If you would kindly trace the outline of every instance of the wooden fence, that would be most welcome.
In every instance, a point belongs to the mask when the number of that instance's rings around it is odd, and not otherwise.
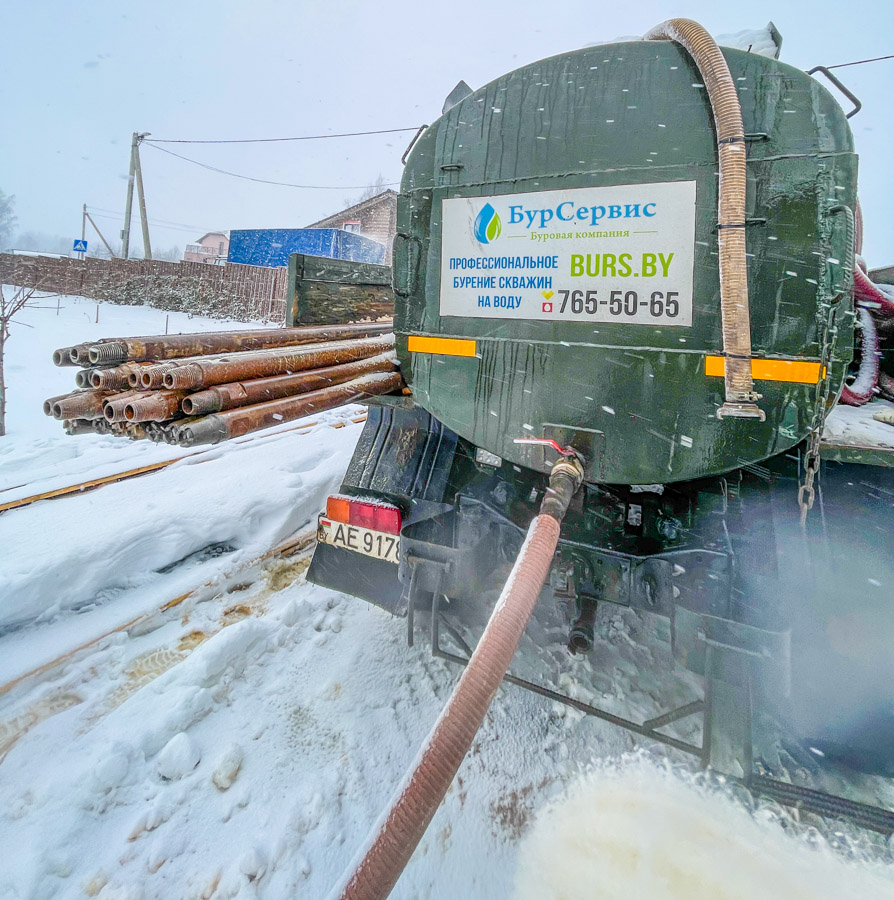
[[[23,285],[39,284],[42,290],[76,295],[128,305],[147,304],[161,309],[219,318],[258,319],[283,323],[285,319],[289,269],[230,264],[219,266],[188,262],[176,263],[152,260],[109,260],[90,258],[82,260],[0,253],[0,283]]]

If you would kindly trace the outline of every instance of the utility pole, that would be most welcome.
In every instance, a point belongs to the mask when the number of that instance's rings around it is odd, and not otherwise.
[[[139,134],[134,147],[134,162],[135,166],[136,182],[140,212],[144,250],[144,258],[148,260],[152,258],[151,248],[143,183],[139,150],[139,144],[149,133]]]
[[[82,211],[82,220],[81,239],[82,241],[86,240],[86,228],[87,206],[85,202]],[[86,252],[84,256],[86,259]]]
[[[136,148],[138,140],[138,133],[134,132],[132,136],[131,152],[128,181],[124,226],[121,232],[122,246],[122,258],[127,259],[129,256],[130,230],[135,172],[135,164]]]
[[[144,255],[145,259],[151,259],[151,249],[139,153],[139,145],[150,133],[141,133],[133,132],[132,137],[130,163],[124,226],[121,232],[122,246],[122,258],[127,259],[129,255],[131,222],[134,186],[136,180],[144,246]]]

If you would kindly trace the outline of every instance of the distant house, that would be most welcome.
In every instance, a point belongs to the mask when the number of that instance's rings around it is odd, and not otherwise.
[[[383,192],[308,226],[312,228],[333,228],[356,233],[384,244],[385,248],[385,265],[391,265],[392,242],[396,231],[396,219],[397,193],[389,189]]]
[[[194,243],[186,245],[183,261],[214,264],[227,258],[229,247],[229,238],[225,232],[211,232],[202,236]]]

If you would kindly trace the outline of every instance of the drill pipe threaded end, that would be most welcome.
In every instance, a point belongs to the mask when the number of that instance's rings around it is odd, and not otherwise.
[[[173,396],[165,392],[155,392],[149,396],[132,400],[124,406],[124,416],[129,422],[138,423],[153,421],[164,421],[169,419],[179,411],[180,395]]]
[[[126,374],[114,369],[108,369],[106,370],[98,369],[92,371],[91,378],[91,385],[95,388],[115,391],[125,389],[129,387],[129,382]]]
[[[195,388],[199,386],[203,378],[202,369],[197,365],[192,364],[185,366],[179,366],[168,372],[164,375],[163,382],[164,386],[169,389],[181,389],[186,390]]]
[[[128,405],[140,399],[147,397],[148,395],[144,393],[132,392],[128,392],[116,395],[106,400],[103,404],[103,414],[107,422],[112,423],[123,423],[127,421],[125,410]]]
[[[137,386],[147,389],[157,389],[164,386],[164,377],[168,372],[172,371],[177,367],[177,363],[161,363],[144,367],[139,373],[135,373],[137,381],[131,381],[131,386],[135,387]]]
[[[93,391],[86,391],[60,399],[52,404],[52,413],[53,417],[60,420],[81,418],[88,419],[98,418],[102,416],[102,406],[104,394]]]
[[[123,362],[127,359],[128,350],[127,346],[124,342],[116,341],[103,343],[90,346],[87,355],[91,363],[96,364],[114,364]]]

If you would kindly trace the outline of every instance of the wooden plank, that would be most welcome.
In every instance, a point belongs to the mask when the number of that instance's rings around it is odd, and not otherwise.
[[[173,459],[160,462],[104,477],[90,480],[77,484],[33,495],[0,505],[0,513],[27,506],[42,500],[53,499],[73,494],[83,493],[105,485],[129,479],[161,470],[186,457],[181,456]]]

